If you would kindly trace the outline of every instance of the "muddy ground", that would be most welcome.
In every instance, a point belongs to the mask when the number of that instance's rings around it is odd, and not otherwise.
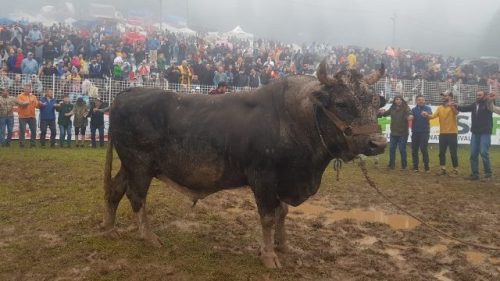
[[[0,280],[500,280],[500,252],[473,248],[440,237],[422,225],[404,216],[367,186],[355,164],[345,164],[337,183],[330,168],[325,173],[322,186],[318,194],[301,207],[291,209],[287,223],[290,252],[279,255],[283,268],[279,270],[268,270],[262,267],[257,257],[261,234],[255,203],[249,189],[242,189],[222,192],[202,200],[193,208],[187,198],[155,180],[148,196],[149,216],[152,228],[164,242],[164,248],[156,249],[147,247],[139,240],[128,201],[123,200],[118,213],[118,225],[121,239],[110,240],[102,236],[98,227],[102,217],[102,181],[104,150],[80,149],[24,149],[0,149]],[[461,176],[453,177],[435,175],[437,157],[435,147],[431,156],[434,166],[431,174],[385,169],[385,157],[378,168],[369,161],[369,172],[383,191],[406,208],[435,226],[459,238],[500,248],[500,148],[493,149],[491,155],[497,176],[493,181],[469,183],[462,180],[468,171],[468,153],[465,147],[460,147]],[[114,172],[120,164],[115,160]]]

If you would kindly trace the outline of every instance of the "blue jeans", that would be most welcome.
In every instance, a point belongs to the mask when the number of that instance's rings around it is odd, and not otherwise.
[[[429,155],[428,150],[429,132],[413,132],[412,135],[411,139],[413,167],[414,171],[419,169],[419,150],[421,151],[423,159],[424,168],[427,172],[429,169]]]
[[[390,152],[389,167],[394,169],[395,165],[396,148],[399,147],[400,154],[401,158],[401,168],[404,169],[407,167],[407,157],[406,146],[408,138],[408,136],[395,136],[391,135],[390,138]]]
[[[471,149],[470,160],[471,170],[472,176],[479,176],[478,157],[480,153],[482,159],[484,168],[485,176],[491,176],[492,174],[491,165],[489,155],[489,149],[491,142],[491,134],[474,134],[473,132],[471,140]]]
[[[103,147],[104,145],[104,126],[95,127],[91,126],[91,137],[92,147],[96,148],[96,130],[98,130],[99,134],[99,139],[100,147]]]
[[[63,147],[65,139],[68,146],[69,147],[71,143],[72,134],[71,130],[72,126],[70,125],[59,125],[60,133],[59,139],[60,145],[60,147]]]
[[[6,117],[0,117],[0,145],[6,145],[10,144],[12,138],[14,122],[14,117],[12,116],[8,116]],[[5,140],[5,126],[7,129],[7,137]]]

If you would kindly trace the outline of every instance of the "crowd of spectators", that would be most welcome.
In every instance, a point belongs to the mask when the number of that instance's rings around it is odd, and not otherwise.
[[[323,57],[327,58],[332,71],[353,67],[363,73],[369,73],[383,62],[387,68],[387,75],[392,79],[424,79],[430,81],[443,81],[468,84],[491,85],[496,89],[500,78],[498,64],[475,65],[466,63],[461,58],[422,53],[389,47],[384,50],[314,43],[298,45],[266,40],[249,40],[229,38],[222,42],[209,41],[201,34],[194,35],[176,34],[167,31],[151,30],[142,38],[132,39],[126,38],[122,32],[98,25],[91,28],[76,28],[61,24],[48,27],[36,24],[14,24],[0,26],[0,86],[12,89],[18,93],[24,83],[31,82],[34,94],[40,95],[47,77],[55,76],[59,79],[66,81],[65,88],[69,92],[81,91],[81,80],[87,79],[111,78],[118,81],[127,81],[127,86],[161,82],[184,85],[187,90],[194,85],[207,85],[216,86],[223,81],[230,87],[258,87],[280,77],[293,74],[314,74],[315,66]]]

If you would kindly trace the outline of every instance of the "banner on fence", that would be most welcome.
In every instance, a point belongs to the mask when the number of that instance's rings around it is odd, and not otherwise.
[[[458,144],[469,144],[471,137],[471,114],[461,112],[458,116]],[[500,115],[493,114],[493,125],[491,143],[493,145],[500,145]],[[429,143],[438,143],[439,139],[439,123],[438,118],[431,120],[431,129]],[[382,131],[389,140],[390,132],[390,117],[381,117],[378,121],[382,128]],[[15,115],[13,139],[18,139],[19,135],[19,127],[17,113],[14,113]],[[105,128],[104,134],[105,136],[105,140],[107,140],[109,124],[109,116],[106,112],[104,116]],[[37,118],[37,139],[39,139],[40,133],[39,122],[41,121]],[[88,126],[86,132],[86,140],[90,140],[90,126]],[[26,139],[31,138],[28,126],[26,129]],[[431,106],[433,112],[436,110],[437,106]],[[59,140],[59,130],[57,125],[57,138]],[[47,138],[51,135],[47,132]],[[74,127],[72,132],[74,135]],[[410,137],[408,141],[412,141]],[[75,139],[73,134],[72,139]],[[37,115],[38,117],[38,108],[37,111]],[[57,114],[56,119],[57,121]],[[410,134],[411,136],[411,129]]]
[[[469,144],[471,139],[471,113],[467,112],[460,112],[457,117],[458,129],[458,144]],[[500,145],[500,115],[493,114],[493,124],[491,142],[492,145]],[[438,117],[430,121],[431,128],[430,135],[429,143],[439,143],[439,122]],[[390,117],[381,117],[378,121],[382,128],[382,132],[386,135],[387,139],[389,139],[390,133]],[[437,108],[437,106],[431,106],[433,113]],[[409,137],[408,141],[412,141]],[[411,128],[410,130],[410,136],[411,136]]]

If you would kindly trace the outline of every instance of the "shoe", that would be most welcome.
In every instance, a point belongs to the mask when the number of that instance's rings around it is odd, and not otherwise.
[[[415,173],[419,173],[419,169],[413,169],[414,174]]]
[[[475,181],[479,180],[479,176],[475,175],[470,175],[470,176],[465,178],[465,180],[474,181]]]
[[[483,179],[480,180],[483,182],[488,182],[492,180],[492,174],[486,174]]]
[[[440,169],[440,171],[436,174],[439,176],[444,176],[448,174],[446,169]]]
[[[459,172],[458,173],[458,169],[454,168],[451,173],[450,176],[454,177],[458,176]]]

